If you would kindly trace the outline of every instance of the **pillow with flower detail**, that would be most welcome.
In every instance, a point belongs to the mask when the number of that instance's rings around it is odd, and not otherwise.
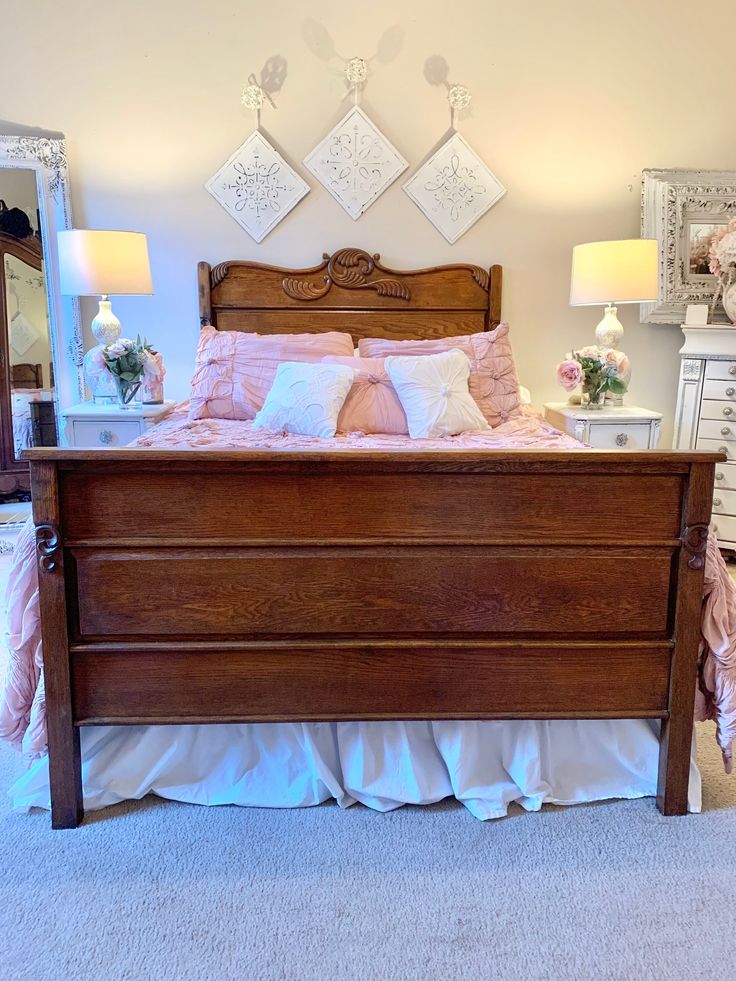
[[[314,364],[298,362],[283,362],[277,366],[274,382],[252,424],[253,429],[261,429],[326,438],[331,438],[336,434],[338,416],[352,385],[355,373],[351,367],[334,364]]]

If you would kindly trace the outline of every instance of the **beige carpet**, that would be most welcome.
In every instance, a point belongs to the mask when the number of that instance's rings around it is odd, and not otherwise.
[[[454,802],[379,815],[357,805],[344,813],[333,805],[299,811],[205,808],[150,799],[92,814],[76,831],[51,832],[47,813],[12,814],[4,793],[21,766],[7,746],[0,747],[0,979],[104,981],[177,981],[344,978],[379,979],[694,979],[733,976],[736,959],[736,778],[724,777],[710,726],[699,726],[705,814],[683,818],[661,819],[652,800],[557,808],[483,824]]]

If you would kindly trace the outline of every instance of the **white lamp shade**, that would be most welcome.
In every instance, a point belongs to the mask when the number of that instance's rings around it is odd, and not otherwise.
[[[61,290],[63,294],[82,296],[111,295],[147,295],[153,293],[146,237],[144,233],[125,231],[91,230],[75,230],[59,231],[58,237]]]
[[[582,244],[574,247],[573,252],[570,304],[575,306],[608,303],[637,303],[655,301],[658,294],[658,243],[656,239],[634,239],[630,240],[606,241]]]

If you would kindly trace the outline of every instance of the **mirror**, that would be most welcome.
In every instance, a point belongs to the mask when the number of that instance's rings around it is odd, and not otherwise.
[[[64,139],[0,136],[0,495],[28,493],[29,488],[28,465],[20,458],[24,448],[57,445],[64,441],[59,428],[59,407],[81,401],[83,390],[81,375],[82,342],[77,303],[59,295],[56,231],[71,226],[67,179],[66,151]]]
[[[31,169],[17,168],[0,170],[0,258],[2,265],[0,280],[4,302],[3,349],[8,368],[11,438],[8,442],[9,455],[17,463],[24,448],[42,445],[58,445],[54,377],[39,211],[35,172]]]

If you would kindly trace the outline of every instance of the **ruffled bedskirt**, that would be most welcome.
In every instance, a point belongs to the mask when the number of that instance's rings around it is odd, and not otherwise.
[[[148,726],[82,728],[84,807],[90,811],[153,793],[172,800],[202,804],[290,808],[312,806],[333,798],[342,808],[360,802],[381,812],[409,804],[429,804],[454,795],[479,820],[505,816],[512,801],[529,811],[539,810],[544,803],[571,804],[615,798],[656,796],[659,723],[639,720],[554,721],[382,722]],[[34,763],[9,791],[15,809],[49,808],[48,758],[44,757]],[[701,810],[701,784],[692,749],[688,810]]]

